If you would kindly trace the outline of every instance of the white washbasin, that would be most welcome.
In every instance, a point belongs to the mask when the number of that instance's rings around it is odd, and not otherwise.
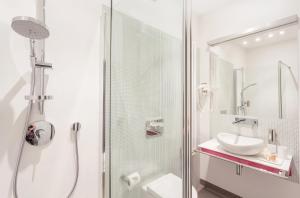
[[[255,155],[259,153],[263,150],[264,146],[264,142],[262,139],[249,137],[236,135],[235,134],[225,133],[220,133],[217,135],[217,139],[220,144],[223,148],[225,150],[232,153],[240,155]]]

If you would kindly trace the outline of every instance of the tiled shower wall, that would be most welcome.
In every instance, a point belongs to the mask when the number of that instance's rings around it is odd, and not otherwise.
[[[143,197],[141,187],[147,182],[163,174],[172,172],[180,177],[181,171],[181,162],[180,153],[181,149],[182,111],[182,79],[181,40],[173,37],[137,20],[114,11],[112,20],[111,83],[111,122],[110,126],[111,170],[111,192],[113,198],[139,198]],[[164,130],[161,136],[149,138],[145,134],[145,123],[148,119],[162,117],[164,121]],[[142,182],[130,191],[120,177],[137,171],[141,176]]]
[[[258,137],[264,139],[266,143],[268,140],[268,129],[275,129],[277,133],[277,137],[278,139],[279,145],[288,146],[288,152],[293,155],[292,170],[292,177],[289,179],[294,182],[299,183],[299,169],[300,171],[299,162],[299,127],[298,118],[290,119],[263,118],[258,117],[258,127],[253,128],[244,126],[245,127],[236,127],[238,126],[231,123],[234,121],[235,115],[223,115],[212,113],[210,115],[210,134],[211,138],[216,137],[218,133],[222,132],[237,133],[248,136],[253,137]]]

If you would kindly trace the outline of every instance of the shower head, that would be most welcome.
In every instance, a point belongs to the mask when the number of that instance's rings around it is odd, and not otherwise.
[[[39,39],[44,39],[48,37],[49,35],[49,31],[45,24],[42,22],[34,18],[25,16],[17,16],[19,17],[14,17],[11,24],[12,29],[19,34],[27,38],[41,40]]]
[[[279,61],[279,67],[284,66],[288,68],[290,71],[292,69],[291,66],[288,65],[282,61]]]

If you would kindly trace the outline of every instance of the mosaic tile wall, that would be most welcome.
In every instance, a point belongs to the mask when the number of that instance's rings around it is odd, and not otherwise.
[[[143,197],[141,187],[150,180],[164,174],[172,172],[180,177],[181,171],[181,161],[180,154],[181,150],[182,118],[182,92],[181,88],[182,84],[182,45],[181,41],[139,21],[116,12],[113,15],[112,45],[111,86],[111,122],[110,126],[111,144],[111,188],[112,198],[139,198]],[[145,134],[145,124],[146,120],[159,117],[164,118],[164,130],[162,136],[149,138]],[[133,172],[138,172],[142,178],[142,182],[130,191],[121,179],[122,176]]]

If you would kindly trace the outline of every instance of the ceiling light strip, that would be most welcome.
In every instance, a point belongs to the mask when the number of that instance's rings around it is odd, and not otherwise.
[[[244,32],[239,34],[235,34],[227,36],[212,40],[207,43],[208,45],[213,47],[214,46],[225,43],[230,41],[239,39],[250,36],[251,35],[263,32],[270,30],[279,28],[293,25],[298,24],[298,22],[299,20],[297,15],[293,15],[293,16],[288,17],[274,22],[270,24],[261,27],[255,28],[254,28],[250,31],[244,31]]]

